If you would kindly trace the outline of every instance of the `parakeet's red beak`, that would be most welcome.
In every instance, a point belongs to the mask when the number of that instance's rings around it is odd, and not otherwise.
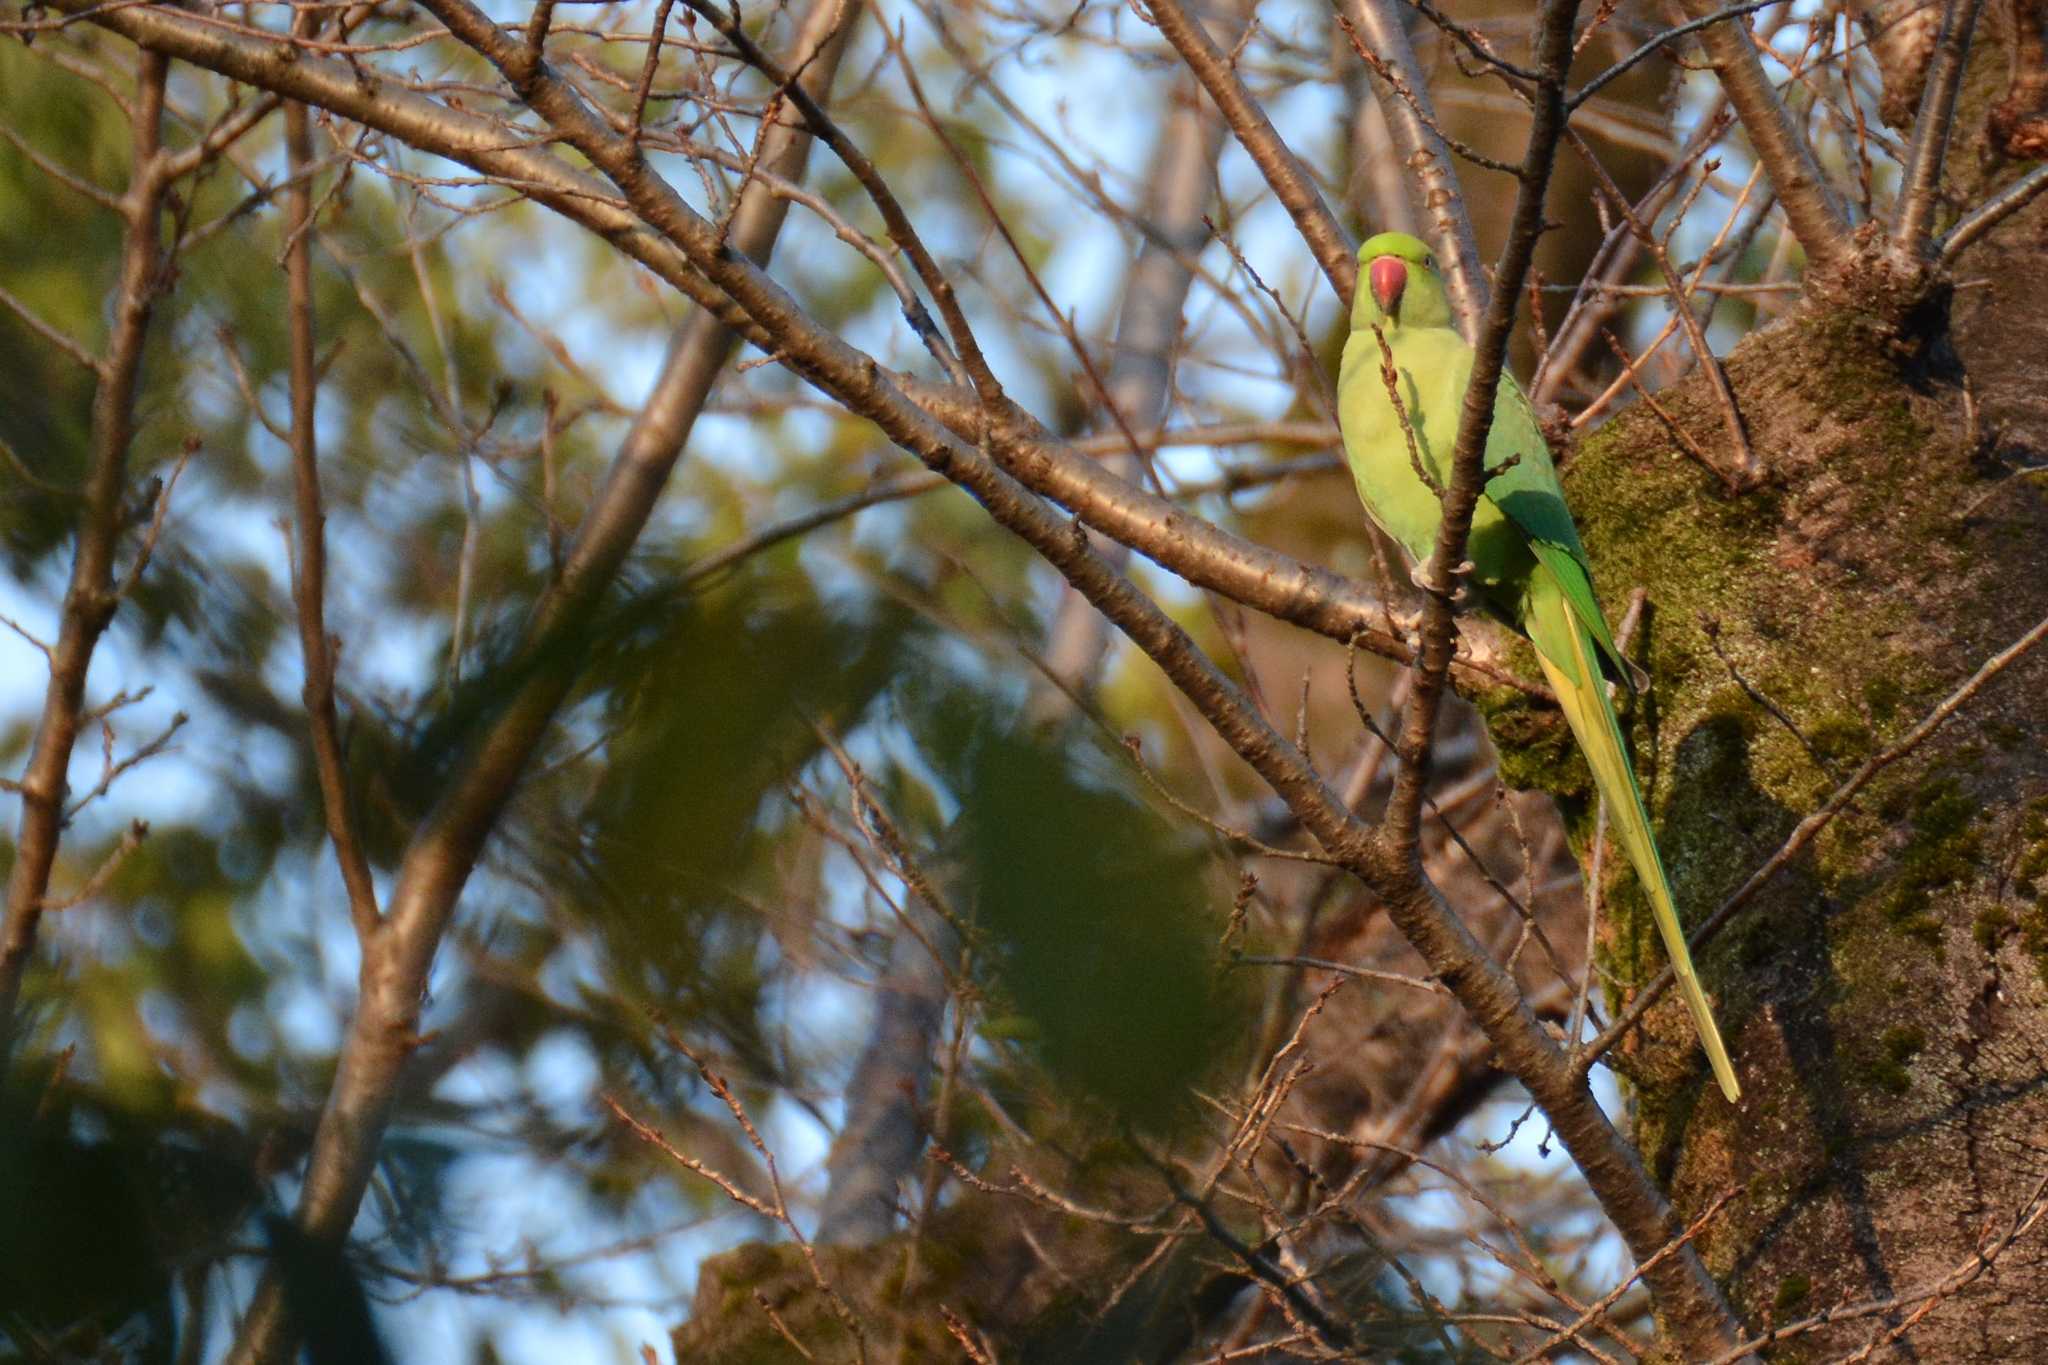
[[[1369,284],[1373,295],[1383,313],[1391,316],[1395,314],[1407,281],[1407,266],[1400,258],[1391,255],[1374,258],[1369,267]]]

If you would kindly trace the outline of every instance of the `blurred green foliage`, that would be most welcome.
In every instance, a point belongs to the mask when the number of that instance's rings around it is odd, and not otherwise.
[[[20,575],[68,534],[75,505],[64,493],[82,485],[87,464],[93,382],[86,370],[33,332],[11,309],[0,308],[0,438],[42,486],[19,478],[11,467],[1,474],[10,495],[0,499],[0,540],[10,572]],[[41,319],[95,350],[104,332],[103,299],[121,241],[118,220],[82,195],[50,190],[41,173],[13,145],[0,140],[0,205],[35,205],[34,212],[0,210],[0,259],[8,263],[3,284]],[[0,45],[0,90],[6,91],[11,125],[39,147],[65,149],[64,162],[73,174],[117,194],[125,176],[126,138],[122,124],[105,116],[109,106],[81,82],[65,77],[10,41]]]
[[[1033,731],[996,697],[935,674],[908,682],[903,713],[937,770],[948,777],[962,815],[948,842],[957,850],[963,905],[989,936],[988,973],[1018,1017],[998,1012],[993,1032],[1024,1040],[1064,1088],[1090,1095],[1116,1115],[1152,1129],[1179,1115],[1191,1082],[1213,1066],[1244,1006],[1216,967],[1223,905],[1207,852],[1136,793],[1132,771],[1074,727]]]

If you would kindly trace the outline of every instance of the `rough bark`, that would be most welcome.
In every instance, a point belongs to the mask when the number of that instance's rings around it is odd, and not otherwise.
[[[1651,413],[1636,408],[1578,446],[1568,490],[1608,594],[1648,589],[1647,659],[1657,683],[1632,725],[1682,907],[1712,907],[1741,883],[1852,770],[1893,743],[1982,663],[2048,617],[2048,497],[2010,469],[2041,460],[2042,412],[2029,372],[2044,350],[2037,208],[1991,242],[2002,284],[1963,307],[1952,339],[1945,291],[1924,300],[1870,257],[1785,322],[1749,338],[1728,359],[1728,373],[1772,480],[1761,491],[1726,499]],[[1702,1237],[1703,1253],[1753,1327],[1789,1322],[1848,1300],[1892,1299],[1938,1284],[2026,1204],[2047,1170],[2037,1138],[2048,1118],[2048,709],[2048,650],[2034,650],[1970,702],[1924,745],[1884,771],[1722,934],[1702,960],[1750,1096],[1737,1111],[1715,1098],[1679,1006],[1665,1002],[1612,1059],[1632,1083],[1644,1156],[1686,1215],[1735,1186],[1744,1192]],[[2041,1242],[2018,1241],[1988,1274],[1948,1295],[1912,1333],[1920,1360],[2036,1359],[2048,1354],[2048,1324],[2034,1308],[2048,1273]],[[1510,772],[1576,796],[1561,725],[1511,702],[1493,710]],[[1603,954],[1622,981],[1644,981],[1663,965],[1644,904],[1632,883],[1613,887]],[[1796,1348],[1822,1359],[1884,1335],[1918,1306],[1909,1304],[1822,1330]],[[1695,383],[1665,400],[1676,422],[1710,441],[1716,412]]]
[[[2011,26],[2008,38],[2009,72],[2007,92],[1989,112],[1987,126],[1993,150],[2006,159],[2040,158],[2048,154],[2048,0],[2012,0],[2007,16]]]

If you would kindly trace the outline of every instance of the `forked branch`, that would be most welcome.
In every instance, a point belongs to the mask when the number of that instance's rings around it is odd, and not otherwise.
[[[300,1229],[311,1239],[338,1244],[354,1221],[414,1047],[428,975],[458,899],[492,829],[575,680],[577,652],[548,648],[609,586],[648,517],[735,342],[720,314],[696,313],[678,329],[654,392],[623,441],[595,501],[580,526],[561,573],[528,627],[529,658],[538,661],[459,763],[452,781],[407,848],[384,918],[365,945],[356,1011],[315,1136],[297,1212]],[[279,1284],[266,1277],[245,1319],[229,1360],[245,1365],[282,1359],[292,1350],[294,1331]],[[816,0],[797,37],[798,55],[821,94],[834,73],[854,7],[846,0]],[[780,229],[788,203],[757,182],[747,186],[728,236],[740,256],[765,260]],[[786,179],[799,176],[809,141],[799,129],[780,128],[761,158]],[[529,163],[531,169],[551,175],[551,166]]]
[[[169,59],[147,51],[140,58],[136,93],[131,106],[131,179],[120,205],[124,228],[120,278],[112,302],[112,330],[105,353],[98,361],[91,422],[91,464],[79,513],[76,548],[56,642],[49,652],[48,681],[27,764],[18,783],[21,811],[0,934],[0,1066],[11,1053],[18,997],[35,948],[66,817],[66,777],[84,717],[86,680],[95,650],[119,603],[114,561],[123,528],[129,454],[135,436],[142,363],[156,302],[166,283],[161,221],[172,181],[163,164],[162,127]]]

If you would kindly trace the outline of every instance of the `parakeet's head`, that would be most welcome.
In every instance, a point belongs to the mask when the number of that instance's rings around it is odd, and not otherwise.
[[[1433,254],[1422,241],[1407,233],[1385,232],[1371,237],[1359,248],[1360,278],[1353,309],[1353,328],[1376,324],[1384,329],[1399,327],[1450,327],[1452,320],[1446,289],[1436,270]]]

